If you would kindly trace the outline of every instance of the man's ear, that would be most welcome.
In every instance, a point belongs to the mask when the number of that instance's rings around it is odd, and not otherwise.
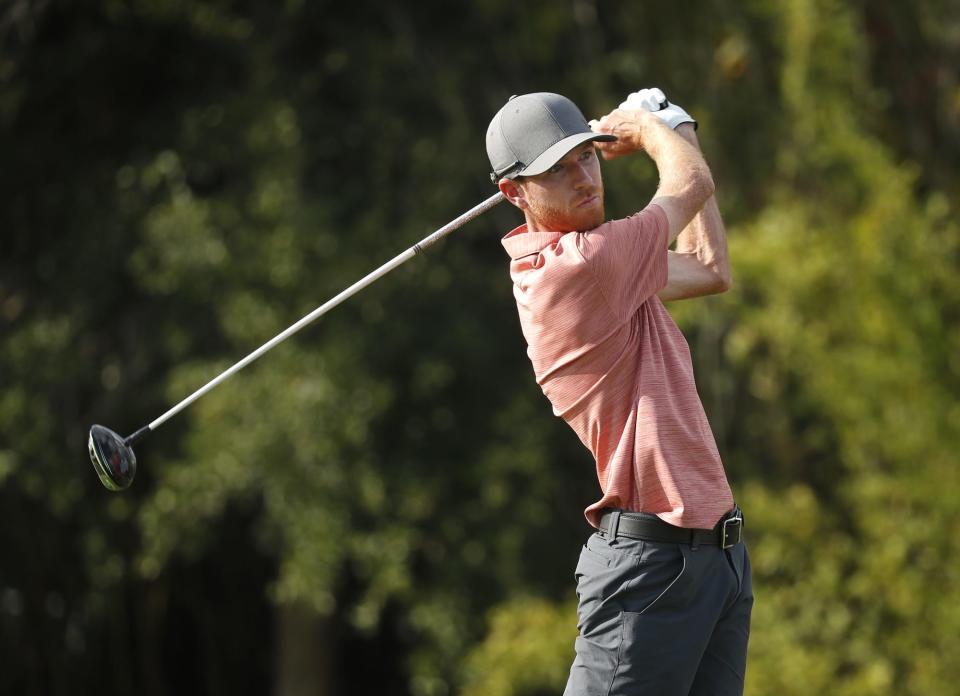
[[[521,186],[516,181],[506,178],[502,178],[498,183],[499,189],[510,202],[515,206],[523,210],[527,209],[528,204]]]

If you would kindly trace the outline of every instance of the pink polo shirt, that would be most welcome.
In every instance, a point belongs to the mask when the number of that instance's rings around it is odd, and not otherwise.
[[[598,527],[600,510],[607,507],[654,513],[671,524],[691,528],[712,528],[734,502],[707,418],[698,395],[687,342],[655,293],[666,286],[668,223],[662,208],[652,204],[636,215],[605,223],[587,232],[528,232],[523,224],[501,240],[511,259],[510,271],[521,324],[538,384],[552,404],[555,415],[563,417],[594,456],[602,497],[584,511],[589,523]]]

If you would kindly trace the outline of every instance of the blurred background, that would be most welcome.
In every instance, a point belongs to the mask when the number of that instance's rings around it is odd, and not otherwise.
[[[125,494],[104,491],[86,457],[86,433],[97,422],[127,435],[349,284],[492,193],[483,142],[487,121],[511,94],[544,90],[568,94],[593,118],[612,109],[631,91],[654,84],[697,117],[730,237],[736,287],[724,296],[670,305],[692,348],[700,391],[747,525],[756,593],[747,694],[956,694],[960,676],[960,229],[960,4],[947,0],[715,0],[699,3],[506,0],[335,3],[304,0],[3,0],[0,4],[0,694],[538,696],[560,693],[574,652],[574,564],[588,531],[581,509],[598,497],[592,459],[537,388],[525,354],[500,237],[522,218],[502,204],[356,297],[191,407],[137,447],[141,473]],[[657,185],[654,165],[641,155],[605,164],[609,214],[619,216],[645,206]]]

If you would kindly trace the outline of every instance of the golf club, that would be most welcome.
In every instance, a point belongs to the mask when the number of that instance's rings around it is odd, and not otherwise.
[[[419,242],[381,266],[302,318],[208,382],[156,419],[126,438],[103,426],[93,425],[89,431],[88,446],[89,454],[95,470],[104,486],[109,490],[118,491],[128,488],[135,477],[137,466],[136,457],[132,449],[134,444],[219,384],[357,292],[415,256],[454,230],[465,224],[504,200],[503,194],[498,192],[437,230]]]

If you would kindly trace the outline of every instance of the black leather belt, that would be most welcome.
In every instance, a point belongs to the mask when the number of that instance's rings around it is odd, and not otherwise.
[[[718,523],[713,529],[697,529],[676,527],[649,513],[643,513],[609,510],[602,514],[600,520],[600,531],[607,537],[623,536],[635,539],[660,542],[689,544],[693,547],[700,545],[717,545],[724,549],[731,548],[742,541],[742,532],[744,524],[742,512],[736,505]]]

